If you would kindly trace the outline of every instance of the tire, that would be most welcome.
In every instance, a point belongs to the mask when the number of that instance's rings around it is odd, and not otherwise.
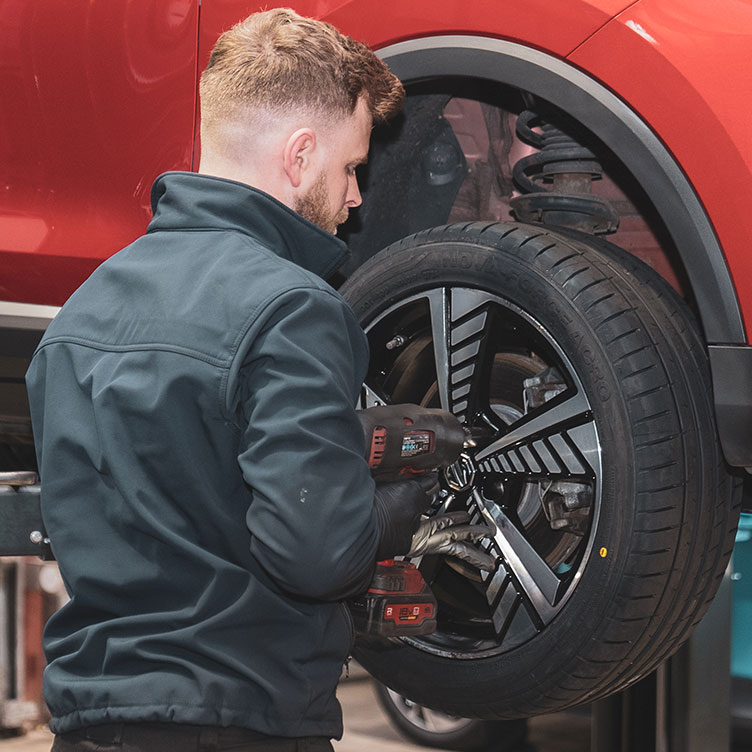
[[[463,718],[512,719],[557,711],[619,691],[654,669],[678,648],[705,612],[716,591],[731,552],[740,506],[740,484],[728,474],[716,436],[708,365],[703,343],[689,308],[652,270],[613,245],[587,236],[516,223],[472,224],[436,228],[407,238],[375,255],[341,288],[369,335],[371,360],[361,406],[387,402],[412,402],[451,410],[466,424],[477,444],[444,473],[437,510],[468,509],[475,519],[492,524],[485,547],[499,558],[494,575],[483,575],[456,562],[428,556],[419,563],[440,604],[435,634],[389,642],[358,642],[355,657],[380,681],[415,702]]]
[[[525,744],[527,733],[526,720],[504,721],[489,721],[461,718],[434,711],[416,704],[380,683],[376,683],[376,693],[380,705],[394,726],[410,741],[423,746],[466,752],[474,752],[482,750],[493,750],[493,752],[524,752],[530,748]]]

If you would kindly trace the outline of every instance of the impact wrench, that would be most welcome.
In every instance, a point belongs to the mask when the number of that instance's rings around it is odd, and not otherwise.
[[[375,481],[381,483],[420,478],[455,463],[468,442],[468,436],[457,418],[447,411],[410,404],[399,404],[376,407],[358,411],[366,440],[365,455]],[[417,567],[409,562],[390,559],[378,562],[371,585],[365,594],[348,602],[357,632],[371,636],[392,637],[428,634],[436,630],[437,602]],[[490,530],[482,525],[466,525],[470,518],[466,511],[433,516],[421,522],[412,538],[408,558],[425,554],[442,554],[459,556],[478,568],[492,571],[495,566],[495,558],[468,544],[489,536]]]

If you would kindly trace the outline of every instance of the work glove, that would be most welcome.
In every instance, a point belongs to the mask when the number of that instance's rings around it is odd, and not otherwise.
[[[460,558],[480,570],[494,571],[497,559],[471,544],[492,536],[491,529],[485,525],[469,525],[470,515],[465,512],[451,512],[434,516],[420,523],[413,535],[407,557],[438,554]]]
[[[387,559],[406,554],[410,548],[413,534],[418,528],[422,514],[427,511],[433,499],[434,493],[438,487],[436,473],[423,475],[417,480],[377,483],[374,495],[374,506],[380,533],[380,540],[376,556],[377,561]]]

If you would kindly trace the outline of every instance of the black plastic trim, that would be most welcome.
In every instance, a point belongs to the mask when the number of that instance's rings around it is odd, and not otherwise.
[[[519,44],[491,38],[458,35],[431,37],[400,42],[378,51],[391,70],[406,83],[448,76],[461,76],[494,81],[528,91],[552,103],[582,123],[612,150],[629,168],[659,212],[680,254],[692,287],[708,343],[746,344],[745,330],[734,286],[721,248],[706,213],[688,180],[663,144],[643,120],[626,104],[594,79],[562,60]]]
[[[721,442],[726,459],[733,466],[745,467],[752,472],[752,347],[736,346],[716,346],[708,347],[711,368],[716,416]]]

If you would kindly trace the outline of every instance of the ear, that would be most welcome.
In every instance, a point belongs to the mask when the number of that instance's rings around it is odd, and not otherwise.
[[[316,147],[316,134],[311,128],[301,128],[291,134],[285,144],[283,154],[283,168],[293,188],[299,188],[303,180],[304,174],[311,166],[313,154]]]

